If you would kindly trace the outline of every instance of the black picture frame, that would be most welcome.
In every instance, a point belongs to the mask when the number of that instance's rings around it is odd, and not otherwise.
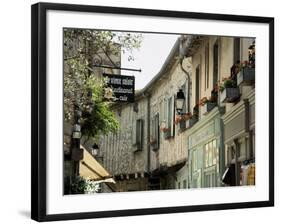
[[[145,9],[111,7],[49,3],[38,3],[31,6],[32,10],[31,23],[32,27],[31,34],[31,56],[32,62],[31,69],[31,93],[32,99],[31,112],[32,142],[31,169],[31,190],[32,194],[31,203],[31,218],[38,221],[69,220],[107,217],[126,216],[156,214],[201,211],[230,209],[274,206],[274,18],[233,15],[188,12],[178,11],[169,11]],[[129,15],[151,16],[156,17],[183,18],[213,20],[218,21],[249,22],[267,24],[269,25],[269,113],[269,162],[269,200],[265,201],[234,203],[214,204],[190,206],[162,207],[156,208],[143,208],[127,210],[102,211],[77,213],[57,214],[50,215],[46,213],[46,191],[46,171],[46,130],[47,126],[46,97],[46,40],[47,36],[46,29],[46,14],[48,10],[81,12],[90,13],[105,13]]]

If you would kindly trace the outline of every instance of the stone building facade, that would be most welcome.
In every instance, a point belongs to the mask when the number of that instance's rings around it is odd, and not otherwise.
[[[180,42],[178,39],[158,74],[141,90],[136,93],[135,99],[134,103],[121,104],[117,105],[113,108],[120,123],[120,129],[118,133],[105,136],[100,140],[100,147],[103,151],[104,165],[107,170],[112,173],[117,181],[117,186],[120,186],[120,191],[127,191],[157,189],[174,189],[176,181],[176,171],[180,169],[187,161],[187,141],[186,128],[180,127],[180,124],[175,124],[175,118],[176,114],[175,107],[175,100],[176,94],[181,88],[186,95],[188,87],[187,73],[191,73],[190,59],[184,59],[181,63],[179,55]],[[186,97],[186,105],[188,99]]]
[[[237,74],[234,81],[238,84],[237,88],[238,93],[236,97],[228,98],[226,87],[221,93],[218,87],[223,80],[231,75],[233,65],[238,61],[248,60],[248,50],[253,44],[253,38],[182,35],[175,44],[158,74],[141,90],[135,93],[135,103],[119,104],[112,107],[120,123],[120,129],[117,133],[104,136],[100,139],[100,147],[103,154],[105,168],[113,175],[117,183],[119,191],[134,191],[158,189],[217,187],[233,184],[223,182],[224,176],[229,172],[229,167],[234,166],[235,174],[231,178],[234,185],[249,184],[240,174],[244,172],[243,167],[249,160],[253,165],[254,155],[255,105],[254,82],[254,72],[249,82],[246,75]],[[185,97],[183,110],[179,114],[176,110],[176,96],[180,89]]]
[[[237,100],[225,102],[225,113],[222,117],[224,125],[225,160],[225,164],[229,169],[229,174],[233,170],[231,175],[232,177],[229,185],[255,185],[255,67],[241,70],[237,75],[237,84],[236,91],[238,96]],[[255,48],[254,42],[254,38],[236,38],[236,43],[232,44],[238,49],[237,57],[242,61],[249,61],[250,56],[248,51]]]
[[[248,38],[222,37],[211,36],[202,37],[196,44],[191,40],[195,37],[186,38],[189,43],[187,46],[187,57],[192,57],[192,100],[191,107],[196,108],[198,115],[198,120],[188,131],[188,172],[180,171],[180,176],[188,176],[188,187],[192,188],[203,187],[214,187],[224,185],[222,178],[230,164],[235,164],[237,181],[235,185],[240,185],[241,164],[245,161],[254,158],[254,113],[255,115],[254,72],[251,82],[244,81],[237,85],[237,96],[228,98],[225,94],[227,88],[220,92],[219,87],[219,83],[223,83],[225,78],[230,78],[234,63],[249,60],[249,47],[253,46],[254,38]],[[232,78],[235,83],[238,83],[239,73],[236,78]],[[208,100],[202,103],[202,99]],[[235,154],[237,155],[234,160]]]

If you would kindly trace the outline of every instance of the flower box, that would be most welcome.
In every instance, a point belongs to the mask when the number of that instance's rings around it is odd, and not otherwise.
[[[154,138],[150,140],[150,145],[152,150],[155,151],[159,148],[158,140]]]
[[[245,85],[252,85],[255,81],[255,68],[243,68],[237,75],[237,84],[238,86]]]
[[[233,88],[224,88],[224,89],[220,94],[220,102],[223,103],[230,103],[236,101],[240,96],[239,88],[237,87]]]
[[[215,102],[207,102],[201,107],[202,109],[202,114],[206,115],[207,113],[211,111],[215,106],[216,108],[217,103]]]
[[[188,120],[186,122],[186,128],[190,128],[198,121],[198,117],[197,116],[193,116]]]
[[[186,129],[186,120],[183,120],[179,122],[179,129],[182,130]]]
[[[167,139],[171,138],[172,137],[170,129],[169,131],[165,131],[164,134],[164,138]]]

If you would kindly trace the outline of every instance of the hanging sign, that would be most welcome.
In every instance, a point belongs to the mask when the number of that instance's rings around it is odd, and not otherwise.
[[[133,76],[118,75],[106,74],[104,73],[103,75],[106,79],[107,86],[105,90],[105,95],[110,96],[112,91],[113,98],[114,101],[123,102],[134,102],[135,84],[135,77]],[[109,97],[104,96],[108,99]]]

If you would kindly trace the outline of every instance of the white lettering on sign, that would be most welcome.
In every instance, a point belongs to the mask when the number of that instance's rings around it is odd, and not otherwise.
[[[122,83],[124,85],[133,85],[133,80],[131,79],[126,79],[128,78],[124,79],[123,78]]]
[[[110,80],[111,84],[120,84],[121,86],[121,79],[117,78],[111,78],[111,82]]]
[[[128,97],[127,99],[127,96],[120,96],[119,99],[121,101],[127,101]]]
[[[113,88],[113,92],[116,93],[123,93],[132,94],[133,93],[133,89],[132,88],[130,89],[126,89],[119,87],[117,88]]]

